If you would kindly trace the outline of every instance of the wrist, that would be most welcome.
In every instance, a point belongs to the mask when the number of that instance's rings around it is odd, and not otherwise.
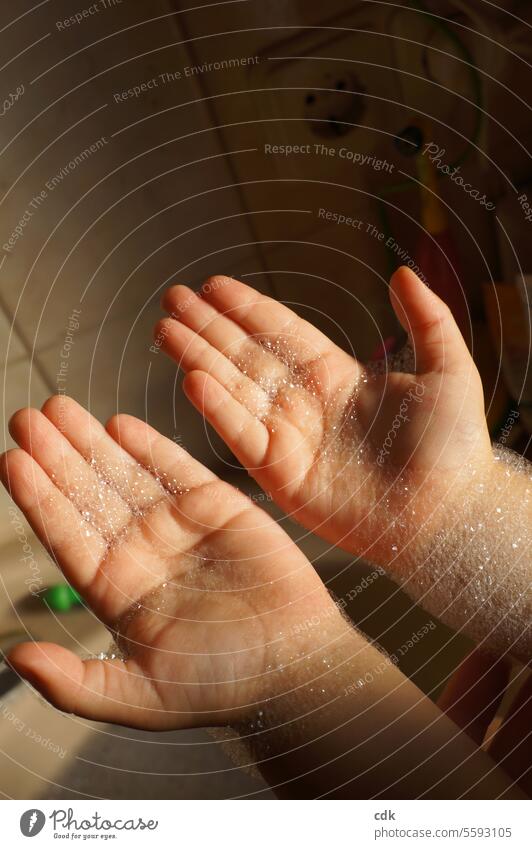
[[[321,721],[324,711],[329,715],[332,706],[351,692],[356,685],[357,679],[363,678],[369,669],[391,664],[388,658],[370,644],[365,637],[350,624],[334,603],[334,613],[328,605],[306,622],[294,623],[290,633],[283,634],[283,643],[272,658],[262,679],[256,702],[236,726],[241,736],[250,737],[261,731],[261,748],[273,749],[286,744],[288,740],[311,735]]]
[[[530,614],[529,600],[530,568],[527,554],[532,546],[532,507],[530,501],[530,464],[520,456],[496,445],[491,453],[473,464],[468,464],[446,479],[444,488],[435,486],[430,493],[432,508],[419,531],[411,528],[397,562],[388,568],[412,598],[450,627],[464,633],[480,645],[498,655],[510,653],[528,662],[532,653],[532,639],[529,632]]]
[[[465,457],[461,465],[430,471],[409,470],[398,472],[390,481],[387,492],[387,502],[394,506],[388,510],[388,517],[374,532],[368,559],[384,568],[399,579],[403,579],[432,556],[436,545],[441,544],[441,538],[447,534],[451,540],[453,527],[459,535],[466,517],[481,519],[486,516],[496,483],[504,473],[494,451],[483,449],[470,458]]]

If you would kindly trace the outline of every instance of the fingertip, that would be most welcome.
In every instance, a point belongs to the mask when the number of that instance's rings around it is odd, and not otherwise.
[[[29,476],[29,471],[28,462],[32,464],[31,457],[22,448],[12,448],[0,455],[0,478],[8,492],[12,493],[14,487],[15,475],[19,481]]]
[[[395,272],[390,281],[390,294],[392,305],[399,321],[412,340],[416,359],[416,372],[465,372],[472,363],[469,351],[451,310],[447,304],[409,268],[403,266]]]
[[[175,323],[175,319],[165,316],[158,320],[155,325],[153,331],[153,338],[155,342],[162,342],[168,335],[170,331]]]
[[[193,290],[188,286],[181,284],[175,284],[167,289],[163,294],[161,300],[161,308],[170,314],[182,310],[182,304],[191,299],[197,297]]]
[[[6,662],[21,677],[32,685],[50,701],[63,709],[67,709],[64,700],[59,698],[59,693],[64,691],[65,678],[68,682],[67,691],[74,692],[72,685],[78,685],[82,674],[82,660],[65,648],[56,644],[48,643],[25,642],[14,647],[7,655]]]
[[[6,663],[22,677],[29,679],[34,670],[34,661],[33,654],[35,650],[35,644],[31,642],[25,642],[16,645],[9,651],[6,657]]]
[[[173,294],[178,287],[174,284],[165,290],[161,296],[160,301],[160,308],[167,312],[171,312],[171,305],[173,298]]]
[[[49,417],[49,414],[56,412],[60,406],[63,410],[66,405],[77,404],[68,395],[56,394],[51,396],[45,401],[41,407],[41,412]]]
[[[404,266],[401,266],[392,273],[389,286],[390,290],[390,296],[393,303],[394,299],[401,301],[401,292],[405,285],[408,285],[411,280],[408,267]]]
[[[4,452],[0,455],[0,479],[5,487],[9,492],[11,491],[10,470],[11,461],[10,460],[10,456],[16,449],[11,449]]]
[[[390,285],[394,291],[397,287],[406,286],[412,286],[417,287],[425,285],[421,279],[409,266],[402,265],[393,272],[390,281]]]
[[[123,414],[113,414],[109,419],[105,421],[104,426],[105,429],[114,439],[116,434],[118,434],[120,429],[120,419]]]
[[[39,411],[26,407],[18,410],[9,417],[8,426],[9,432],[13,439],[18,442],[20,437],[23,432],[27,431],[31,424],[31,421],[35,413]]]
[[[52,643],[42,642],[25,641],[14,646],[8,653],[6,659],[10,666],[18,671],[25,677],[31,674],[38,674],[40,665],[44,663],[45,665],[55,656],[62,653],[70,654],[67,650],[58,645]]]
[[[263,461],[267,448],[269,436],[266,426],[242,404],[232,396],[228,390],[209,374],[200,370],[195,370],[188,373],[183,382],[183,387],[186,395],[193,405],[209,422],[244,466],[248,469],[257,468]]]
[[[224,275],[211,275],[202,285],[200,291],[201,296],[208,298],[209,295],[223,288],[225,288],[234,284],[239,284],[239,281],[231,277]]]
[[[65,431],[67,418],[71,424],[79,421],[81,417],[86,418],[87,412],[79,403],[69,396],[64,394],[56,394],[49,397],[42,406],[40,412],[53,424],[62,431]]]
[[[2,475],[7,477],[9,472],[9,467],[11,463],[14,458],[13,456],[18,452],[22,452],[23,449],[13,448],[5,451],[0,454],[0,472]]]
[[[4,483],[7,476],[9,462],[8,457],[10,450],[0,453],[0,478]]]
[[[411,312],[414,304],[419,304],[423,298],[424,294],[429,291],[428,288],[418,276],[407,266],[400,266],[393,274],[390,280],[390,297],[393,308],[403,328],[409,332],[411,329],[410,325],[412,320]]]
[[[144,425],[146,424],[136,417],[126,413],[115,413],[109,418],[105,424],[105,428],[106,430],[116,442],[120,443],[121,438],[125,431]]]
[[[390,295],[396,314],[401,310],[407,322],[411,323],[414,317],[420,317],[435,320],[443,320],[452,315],[448,306],[413,270],[406,266],[402,266],[395,271],[390,280]]]

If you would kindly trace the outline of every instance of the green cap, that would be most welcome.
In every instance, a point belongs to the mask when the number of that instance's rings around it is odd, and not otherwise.
[[[51,610],[58,612],[64,612],[69,610],[74,606],[81,603],[81,598],[77,592],[68,584],[58,584],[52,586],[46,590],[42,597]]]

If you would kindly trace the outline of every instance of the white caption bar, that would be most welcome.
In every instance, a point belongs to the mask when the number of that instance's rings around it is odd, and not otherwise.
[[[364,849],[371,846],[438,847],[517,847],[523,849],[530,846],[529,803],[510,801],[491,802],[371,801],[283,801],[86,801],[4,801],[1,808],[3,828],[2,845],[12,847],[24,846],[41,847],[78,844],[122,846],[165,847],[194,846],[222,849],[276,849],[280,846],[303,847],[307,849]]]

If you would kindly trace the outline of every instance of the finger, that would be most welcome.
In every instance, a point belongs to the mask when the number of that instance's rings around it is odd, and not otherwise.
[[[191,402],[207,419],[237,458],[248,470],[256,469],[263,464],[269,443],[269,432],[264,423],[255,417],[218,382],[213,376],[201,371],[192,371],[185,378],[183,385],[184,391]]]
[[[106,549],[106,541],[83,518],[71,502],[57,489],[43,470],[26,452],[20,449],[13,449],[2,456],[0,464],[0,477],[15,502],[24,514],[38,537],[60,566],[68,581],[83,594],[92,581]]]
[[[134,727],[155,728],[175,727],[176,714],[169,715],[163,708],[152,684],[134,661],[108,660],[83,660],[61,646],[49,643],[24,643],[12,649],[7,659],[10,666],[37,689],[47,700],[60,710],[93,720],[116,723]]]
[[[475,650],[463,661],[449,681],[438,701],[439,708],[444,712],[476,742],[481,743],[502,699],[509,680],[509,665],[500,660],[495,660]]]
[[[31,455],[57,486],[91,525],[109,541],[115,538],[130,521],[131,513],[129,508],[116,492],[111,489],[107,483],[99,478],[96,472],[72,446],[69,442],[40,411],[25,408],[16,413],[10,421],[10,431],[17,444]]]
[[[532,676],[528,671],[524,671],[522,675],[527,675],[527,679],[520,689],[511,705],[503,722],[495,732],[488,750],[490,754],[514,780],[518,782],[524,791],[530,795],[532,788],[532,766],[531,762],[532,740]]]
[[[253,414],[260,417],[266,415],[270,406],[270,399],[266,391],[259,386],[225,356],[188,327],[171,319],[163,319],[157,326],[155,331],[163,341],[161,346],[185,371],[200,370],[208,373]],[[275,394],[279,377],[274,374],[272,387],[268,386]],[[268,375],[264,375],[264,383],[268,382]]]
[[[216,480],[216,475],[190,456],[186,451],[171,440],[163,436],[146,423],[132,416],[119,413],[111,418],[106,427],[111,436],[141,465],[155,475],[167,492],[174,494],[185,492]]]
[[[289,347],[301,362],[306,362],[329,352],[336,347],[329,339],[310,323],[302,319],[292,310],[275,300],[234,279],[223,277],[213,277],[206,282],[201,290],[202,296],[221,313],[240,325],[247,333],[274,342],[280,336],[285,338]]]
[[[168,531],[168,522],[145,521],[149,531],[157,541],[160,553],[169,552],[174,556],[181,552],[189,552],[214,531],[220,530],[242,512],[250,509],[252,502],[237,489],[220,481],[217,476],[190,456],[186,451],[158,433],[146,423],[127,415],[117,415],[108,424],[110,431],[117,439],[141,464],[152,468],[170,494],[180,496],[170,500],[172,522]],[[183,569],[190,568],[189,560],[183,558]]]
[[[65,437],[81,456],[94,467],[99,479],[105,480],[131,508],[146,509],[162,496],[161,488],[157,481],[115,442],[101,423],[70,397],[56,395],[47,400],[43,406],[42,412]]]
[[[231,362],[237,369],[271,394],[285,381],[291,376],[287,363],[282,361],[273,351],[260,344],[260,337],[251,336],[229,318],[219,313],[218,310],[185,286],[176,286],[169,290],[162,302],[175,305],[172,315],[207,342]],[[232,374],[236,384],[240,380],[235,370]],[[195,367],[207,370],[204,365],[197,362]],[[184,334],[183,339],[192,338]],[[225,383],[226,388],[230,389],[229,384]]]
[[[0,465],[0,476],[40,540],[50,552],[69,581],[91,605],[101,619],[113,623],[138,595],[148,591],[162,579],[157,571],[157,560],[152,558],[155,570],[152,574],[148,568],[138,570],[134,552],[130,555],[130,569],[120,575],[111,566],[113,558],[108,558],[110,544],[80,513],[71,501],[53,483],[39,464],[24,451],[16,448],[3,456]]]
[[[469,351],[450,310],[444,302],[408,268],[403,266],[393,274],[390,283],[391,302],[399,321],[412,339],[416,363],[416,372],[420,374],[432,372],[460,373],[468,370],[472,362]]]
[[[174,319],[180,321],[195,332],[200,334],[214,347],[225,353],[229,351],[236,356],[239,350],[249,343],[250,337],[241,327],[229,318],[219,313],[217,309],[200,297],[191,289],[181,284],[170,288],[163,296],[162,305],[171,315]]]

